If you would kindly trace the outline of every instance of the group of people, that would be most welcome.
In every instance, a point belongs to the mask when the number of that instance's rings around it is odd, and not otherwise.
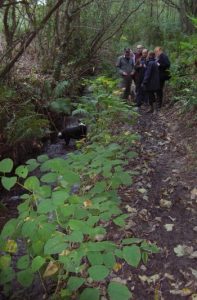
[[[156,47],[154,51],[149,51],[141,45],[138,45],[135,53],[129,48],[124,48],[124,54],[118,58],[116,66],[122,78],[121,88],[122,87],[124,91],[123,99],[131,100],[131,86],[133,81],[135,85],[135,98],[136,106],[140,107],[144,103],[149,104],[150,108],[149,112],[153,112],[155,107],[159,109],[162,105],[163,99],[163,92],[165,81],[170,79],[170,62],[168,57],[163,51],[162,47]]]

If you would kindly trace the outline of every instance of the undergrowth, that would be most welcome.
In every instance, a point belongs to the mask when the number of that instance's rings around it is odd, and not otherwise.
[[[110,275],[122,272],[123,265],[128,264],[131,268],[137,268],[142,264],[146,264],[150,255],[158,252],[157,246],[145,240],[126,234],[118,241],[108,240],[108,227],[114,225],[115,231],[124,228],[130,216],[128,212],[123,212],[120,205],[122,200],[118,194],[119,187],[126,185],[131,186],[134,172],[124,170],[129,160],[135,158],[137,154],[131,148],[139,138],[133,131],[122,132],[121,127],[125,122],[134,123],[138,115],[113,92],[116,82],[104,77],[100,77],[94,81],[89,83],[93,86],[93,94],[89,97],[83,97],[75,112],[82,110],[86,115],[86,120],[89,124],[88,144],[84,140],[77,145],[82,150],[67,155],[67,159],[57,158],[50,159],[46,154],[33,159],[28,160],[25,164],[14,169],[12,160],[8,158],[0,161],[1,182],[4,188],[9,190],[18,183],[25,191],[21,197],[21,203],[18,207],[18,217],[8,221],[2,231],[0,237],[1,252],[0,265],[1,269],[0,282],[4,287],[4,294],[15,299],[15,295],[11,288],[13,281],[17,281],[23,290],[21,294],[37,280],[41,282],[44,294],[52,299],[63,299],[98,300],[105,294],[110,300],[127,300],[132,298],[132,294],[127,286],[112,280]],[[27,251],[15,262],[16,254],[20,253],[21,243]],[[35,169],[38,176],[31,175]],[[20,297],[19,292],[16,297]]]

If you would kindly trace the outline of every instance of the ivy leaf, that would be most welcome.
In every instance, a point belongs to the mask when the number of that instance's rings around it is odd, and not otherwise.
[[[140,249],[137,245],[133,245],[131,246],[127,246],[123,248],[123,256],[127,263],[134,267],[138,267],[139,264],[141,259],[141,253]]]
[[[80,287],[82,286],[85,281],[83,278],[75,277],[70,277],[67,283],[67,288],[71,291],[75,291]]]
[[[10,173],[12,171],[13,167],[13,161],[11,159],[7,158],[5,160],[4,158],[1,162],[0,160],[0,172],[5,173]]]
[[[48,160],[49,159],[48,155],[44,155],[46,154],[42,155],[41,155],[37,157],[37,161],[41,163],[42,163]]]
[[[114,282],[111,282],[108,286],[108,292],[110,300],[127,300],[131,299],[132,295],[130,291],[129,291],[127,287],[122,284]]]
[[[12,177],[4,177],[4,175],[1,179],[1,182],[3,186],[6,190],[10,191],[11,188],[15,185],[17,181],[17,177],[16,176]]]
[[[109,273],[109,269],[102,265],[97,265],[90,267],[88,270],[88,272],[90,276],[94,281],[98,281],[102,280],[106,277],[107,277]]]
[[[82,293],[80,296],[79,300],[86,300],[88,299],[91,300],[89,299],[94,300],[92,299],[96,300],[99,300],[100,296],[99,290],[95,288],[86,288]]]
[[[48,173],[42,176],[40,180],[45,183],[53,183],[57,181],[57,179],[58,175],[55,173],[49,172],[51,173]]]

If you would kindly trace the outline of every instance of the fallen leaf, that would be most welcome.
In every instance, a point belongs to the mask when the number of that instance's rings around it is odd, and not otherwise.
[[[154,274],[156,275],[149,276],[149,277],[145,275],[140,276],[139,274],[139,276],[140,280],[145,283],[146,282],[149,284],[154,283],[155,284],[158,279],[159,281],[160,275],[161,274]]]
[[[191,271],[195,278],[197,279],[197,270],[196,270],[192,268],[190,268]]]
[[[117,272],[122,269],[122,264],[118,263],[116,263],[113,268],[114,271]]]
[[[168,273],[166,273],[165,272],[164,277],[172,281],[176,280],[175,279],[173,275]]]
[[[182,245],[178,245],[178,246],[174,248],[174,251],[178,257],[184,256],[187,255],[191,255],[193,252],[193,248],[192,246]]]
[[[191,200],[195,200],[197,197],[197,188],[194,188],[191,192]]]
[[[137,190],[139,191],[139,192],[143,194],[147,193],[147,190],[143,188],[141,188]]]
[[[92,201],[91,200],[87,200],[83,202],[84,206],[87,207],[91,207],[92,205]]]
[[[196,233],[197,231],[197,227],[196,225],[193,229]]]
[[[48,277],[54,275],[59,270],[59,266],[58,263],[51,261],[50,261],[43,275],[43,277]]]
[[[11,253],[16,253],[18,249],[17,244],[14,240],[12,240],[8,239],[5,246],[5,251]]]
[[[190,258],[195,259],[193,258],[197,258],[197,251],[193,251],[195,252],[191,253]]]
[[[111,281],[112,282],[116,282],[124,284],[128,283],[127,282],[127,280],[123,279],[122,279],[119,277],[114,277],[116,278],[112,278]]]
[[[192,292],[189,288],[184,288],[181,290],[170,290],[170,293],[174,295],[179,295],[183,297],[189,296],[193,293]]]
[[[172,202],[168,200],[162,199],[160,201],[160,206],[163,208],[171,208],[172,206]]]
[[[191,297],[191,300],[197,300],[197,294],[193,294]]]
[[[164,227],[166,230],[167,231],[169,232],[173,230],[174,224],[165,224]]]
[[[125,207],[128,212],[133,214],[136,215],[137,214],[137,210],[134,208],[128,205],[125,206]]]

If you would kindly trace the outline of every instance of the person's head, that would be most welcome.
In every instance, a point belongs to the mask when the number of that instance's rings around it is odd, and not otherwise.
[[[131,54],[131,49],[129,48],[125,48],[124,50],[124,54],[126,58],[130,58]]]
[[[148,54],[148,58],[150,59],[154,59],[155,57],[155,52],[153,51],[149,51]]]
[[[148,55],[148,49],[143,49],[142,53],[142,57],[146,58]]]
[[[163,51],[162,47],[158,46],[157,46],[154,51],[156,56],[159,56]]]
[[[140,54],[142,53],[144,47],[141,45],[137,45],[136,49],[137,47],[137,53],[141,53]]]

